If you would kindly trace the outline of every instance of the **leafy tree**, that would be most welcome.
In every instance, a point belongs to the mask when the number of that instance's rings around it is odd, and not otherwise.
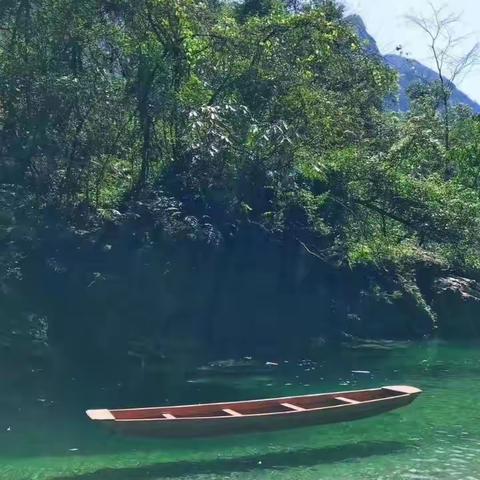
[[[454,83],[467,73],[478,63],[480,52],[480,43],[476,42],[471,45],[466,45],[467,35],[454,35],[454,31],[461,28],[461,17],[445,11],[445,8],[437,8],[431,3],[431,16],[407,16],[407,19],[424,33],[427,39],[439,80],[438,91],[443,111],[444,135],[444,142],[446,150],[450,150],[451,108],[450,102]],[[460,48],[464,50],[461,55],[457,54]]]
[[[235,2],[182,0],[21,0],[10,0],[0,5],[0,240],[4,252],[0,260],[13,279],[38,249],[87,251],[112,236],[131,239],[136,246],[160,249],[178,242],[196,242],[213,247],[255,234],[290,248],[298,248],[316,260],[341,268],[369,268],[397,280],[406,294],[413,296],[422,308],[427,308],[414,279],[420,265],[476,273],[479,267],[479,120],[469,111],[449,105],[447,75],[441,83],[411,88],[412,110],[404,117],[385,111],[385,99],[397,87],[397,76],[378,59],[368,55],[335,2]]]

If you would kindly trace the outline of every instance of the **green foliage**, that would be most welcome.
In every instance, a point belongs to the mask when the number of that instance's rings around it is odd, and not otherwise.
[[[480,121],[463,108],[451,113],[450,146],[445,149],[437,86],[417,86],[411,90],[413,110],[403,118],[384,111],[385,99],[396,88],[397,76],[376,58],[369,56],[333,1],[311,2],[307,9],[294,2],[200,2],[193,0],[139,0],[135,2],[92,0],[31,0],[3,2],[0,11],[0,181],[19,192],[2,206],[0,240],[6,246],[10,229],[34,229],[31,238],[38,242],[48,221],[60,222],[67,231],[96,232],[140,218],[149,232],[145,239],[199,238],[215,244],[253,227],[283,241],[296,242],[323,261],[352,266],[369,265],[382,270],[402,272],[405,278],[420,263],[475,271],[479,268],[480,170]],[[8,260],[15,270],[20,253],[13,251]],[[23,213],[35,209],[40,213],[35,219]]]

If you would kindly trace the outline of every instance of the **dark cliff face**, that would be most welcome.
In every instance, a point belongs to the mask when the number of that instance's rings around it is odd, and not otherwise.
[[[368,32],[366,27],[361,17],[357,15],[352,15],[346,18],[357,32],[361,40],[364,42],[365,48],[369,53],[383,58],[387,65],[399,73],[399,79],[400,87],[398,97],[394,101],[389,103],[390,107],[396,111],[404,112],[409,110],[410,104],[407,92],[408,88],[413,84],[418,82],[431,83],[438,80],[438,75],[435,71],[415,60],[399,55],[391,54],[382,56],[375,40]],[[478,113],[480,113],[480,105],[471,99],[459,89],[453,86],[452,93],[452,100],[455,105],[463,104],[468,106]]]
[[[170,358],[179,352],[206,353],[218,358],[242,355],[272,355],[305,352],[319,340],[335,344],[346,335],[355,337],[408,339],[424,337],[432,332],[432,321],[407,292],[400,296],[395,279],[385,278],[382,272],[365,268],[354,269],[329,266],[306,252],[300,245],[272,242],[256,231],[215,251],[191,244],[164,244],[161,249],[136,248],[122,238],[117,241],[109,252],[73,248],[55,259],[59,268],[52,270],[42,259],[51,257],[50,252],[44,251],[28,269],[16,295],[17,303],[10,308],[14,312],[37,312],[48,320],[46,342],[63,364],[84,364],[87,360],[111,369],[128,363],[139,356]],[[18,341],[12,347],[19,351]]]

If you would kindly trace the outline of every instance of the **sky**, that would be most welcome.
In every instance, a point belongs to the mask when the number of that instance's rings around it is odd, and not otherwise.
[[[430,16],[432,11],[429,2],[436,8],[444,8],[446,13],[452,13],[460,15],[461,19],[454,32],[455,36],[470,35],[465,39],[463,49],[458,51],[460,54],[467,50],[476,42],[480,42],[480,0],[355,0],[342,0],[347,8],[346,13],[358,13],[363,19],[369,32],[376,40],[382,54],[396,53],[396,46],[401,45],[402,51],[410,57],[432,67],[434,63],[428,48],[427,39],[423,33],[405,19],[405,15],[425,15]],[[474,100],[480,103],[480,65],[469,72],[463,80],[456,82],[459,87]]]

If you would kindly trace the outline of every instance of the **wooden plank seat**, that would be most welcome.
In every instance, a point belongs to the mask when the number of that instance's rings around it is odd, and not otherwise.
[[[243,416],[242,414],[234,410],[227,408],[223,409],[222,410],[222,411],[232,416],[238,417]]]
[[[306,409],[290,403],[281,403],[281,405],[292,410],[297,411],[305,411]]]
[[[344,403],[351,404],[356,404],[360,403],[359,401],[343,397],[334,397],[335,400],[340,401]]]

